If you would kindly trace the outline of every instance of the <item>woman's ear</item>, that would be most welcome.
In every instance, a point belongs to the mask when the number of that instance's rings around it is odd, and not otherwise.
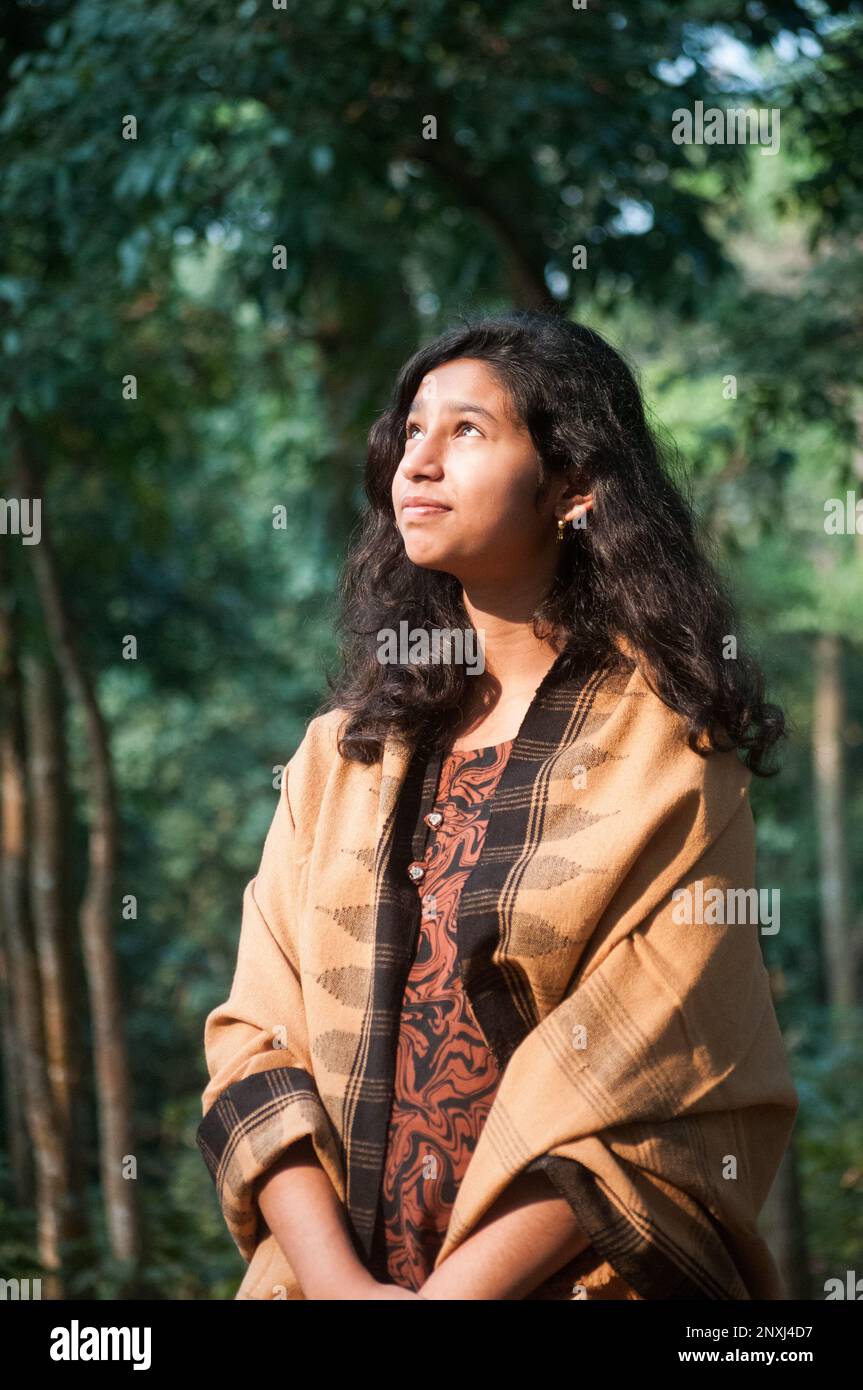
[[[586,524],[586,514],[594,507],[594,498],[592,494],[577,494],[568,500],[567,510],[561,517],[566,521],[571,521],[573,525],[580,528]]]

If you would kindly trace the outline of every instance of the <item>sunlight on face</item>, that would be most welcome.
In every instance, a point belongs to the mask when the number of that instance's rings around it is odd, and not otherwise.
[[[486,364],[476,359],[458,359],[434,369],[421,383],[406,422],[404,453],[393,479],[392,494],[395,516],[409,559],[418,565],[451,573],[462,579],[511,579],[522,565],[527,572],[537,554],[547,547],[553,526],[551,507],[535,508],[540,464],[527,428],[513,418],[513,408],[505,392]]]

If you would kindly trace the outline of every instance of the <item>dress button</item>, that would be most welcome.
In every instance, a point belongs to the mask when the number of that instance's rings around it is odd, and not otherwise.
[[[442,822],[443,816],[441,811],[433,811],[426,814],[423,819],[428,826],[433,829],[437,829]]]
[[[407,868],[407,874],[411,881],[418,884],[425,878],[426,867],[421,861],[412,861]]]

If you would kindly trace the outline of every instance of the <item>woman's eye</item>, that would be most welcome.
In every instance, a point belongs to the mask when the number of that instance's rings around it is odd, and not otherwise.
[[[481,432],[475,424],[471,421],[463,420],[458,423],[457,430],[459,433],[465,428],[473,430],[480,436]],[[420,427],[416,423],[408,422],[405,427],[405,437],[409,440],[415,437],[413,431],[419,431]]]

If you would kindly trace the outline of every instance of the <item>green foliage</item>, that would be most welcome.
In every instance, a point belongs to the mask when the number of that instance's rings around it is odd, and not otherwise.
[[[794,1078],[801,1098],[802,1125],[798,1125],[798,1150],[806,1199],[807,1235],[815,1289],[823,1288],[824,1279],[858,1267],[863,1246],[863,1126],[859,1098],[863,1053],[859,1041],[837,1049],[828,1045],[829,1029],[826,1019],[813,1020],[813,1035],[819,1032],[823,1043],[806,1058],[797,1059]]]

